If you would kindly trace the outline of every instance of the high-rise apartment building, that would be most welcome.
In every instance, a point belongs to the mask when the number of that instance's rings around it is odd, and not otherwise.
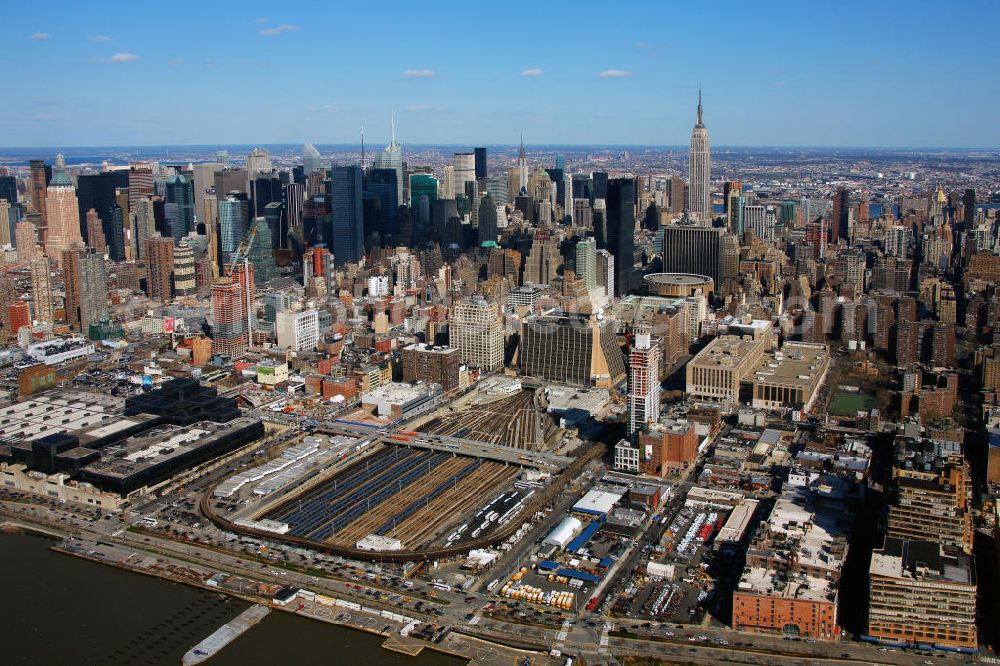
[[[213,329],[212,352],[232,358],[238,358],[246,353],[252,339],[252,310],[255,299],[255,290],[253,266],[251,264],[248,271],[244,271],[244,266],[236,265],[232,278],[224,278],[212,287],[212,303]]]
[[[654,340],[646,330],[636,334],[629,356],[629,370],[627,391],[628,417],[627,432],[632,438],[648,424],[658,421],[660,413],[660,398],[661,388],[659,378],[659,367],[660,355],[659,340]]]
[[[30,260],[30,265],[32,281],[32,294],[34,309],[34,317],[38,322],[50,324],[54,322],[53,293],[51,274],[51,267],[47,255],[34,253]]]
[[[20,220],[15,227],[15,245],[19,262],[29,262],[34,258],[38,250],[38,240],[35,226],[29,220]]]
[[[147,240],[156,236],[155,215],[153,200],[149,197],[142,197],[130,203],[132,232],[131,236],[134,244],[134,256],[138,258],[144,257],[145,245]]]
[[[144,256],[146,261],[147,275],[147,294],[150,299],[158,299],[165,304],[172,299],[172,289],[174,266],[174,242],[172,238],[157,236],[146,241]]]
[[[67,250],[63,252],[63,276],[65,295],[65,307],[67,323],[73,328],[87,335],[92,324],[98,324],[108,316],[108,289],[104,258],[92,248]]]
[[[197,292],[197,281],[194,251],[191,235],[182,239],[173,250],[174,293],[176,297],[190,296]]]
[[[703,121],[703,112],[700,90],[697,111],[697,120],[692,132],[689,156],[689,177],[690,189],[688,209],[691,216],[704,224],[710,223],[712,217],[710,181],[711,175],[711,163],[710,142],[707,129]]]
[[[473,297],[462,301],[451,309],[449,324],[449,345],[459,350],[462,362],[487,372],[496,371],[504,365],[504,326],[502,317],[498,306],[480,297]]]

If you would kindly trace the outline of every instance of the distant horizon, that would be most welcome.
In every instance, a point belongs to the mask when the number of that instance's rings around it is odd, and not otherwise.
[[[243,148],[300,147],[307,143],[317,147],[361,149],[361,142],[347,143],[283,141],[266,142],[174,143],[12,145],[0,146],[0,154],[5,151],[56,150],[110,150],[117,149],[124,150],[150,148],[192,148],[208,150],[217,150],[234,147]],[[920,152],[933,151],[974,152],[990,152],[1000,154],[1000,146],[926,145],[907,145],[801,144],[762,144],[712,144],[712,152],[732,150],[809,150],[827,151],[854,150]],[[689,146],[684,144],[624,143],[524,143],[526,149],[613,149],[634,148],[650,150],[688,150]],[[438,142],[420,143],[399,142],[405,154],[406,148],[470,148],[477,147],[515,149],[519,147],[518,143],[463,142],[445,143]],[[377,139],[363,145],[374,154],[381,151],[382,143],[388,143],[388,139]]]

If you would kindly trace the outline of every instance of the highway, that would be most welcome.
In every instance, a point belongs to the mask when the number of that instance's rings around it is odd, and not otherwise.
[[[334,562],[335,558],[309,564],[325,571],[322,577],[288,569],[282,562],[260,563],[241,553],[125,530],[127,523],[119,518],[90,520],[84,506],[82,514],[69,505],[35,506],[0,500],[0,513],[25,523],[36,523],[83,540],[121,545],[121,553],[148,553],[154,560],[165,560],[207,572],[223,571],[261,581],[310,589],[324,594],[427,619],[462,634],[546,651],[559,642],[565,654],[588,657],[588,663],[596,663],[614,656],[631,655],[684,660],[689,663],[773,664],[777,665],[811,663],[869,664],[874,663],[907,665],[976,663],[975,658],[967,655],[937,654],[930,656],[901,651],[882,651],[870,645],[855,642],[815,643],[736,633],[728,629],[657,625],[637,622],[607,623],[593,619],[571,619],[559,629],[514,623],[482,615],[472,626],[463,617],[489,604],[482,596],[438,591],[442,603],[416,605],[417,595],[429,593],[429,586],[418,582],[412,590],[377,585],[358,572],[366,565]],[[349,583],[332,577],[331,568],[353,581]],[[633,636],[619,635],[622,630],[631,631]]]

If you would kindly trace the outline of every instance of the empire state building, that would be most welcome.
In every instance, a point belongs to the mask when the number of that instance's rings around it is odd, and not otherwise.
[[[711,167],[710,142],[707,129],[703,121],[703,114],[700,90],[697,111],[697,121],[692,131],[689,156],[689,212],[691,217],[707,225],[711,220],[710,181]]]

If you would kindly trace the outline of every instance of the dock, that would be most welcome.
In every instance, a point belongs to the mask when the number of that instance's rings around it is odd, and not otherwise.
[[[270,608],[257,604],[249,608],[235,618],[218,629],[196,645],[183,656],[181,662],[183,666],[192,666],[204,662],[263,619],[270,612]]]

